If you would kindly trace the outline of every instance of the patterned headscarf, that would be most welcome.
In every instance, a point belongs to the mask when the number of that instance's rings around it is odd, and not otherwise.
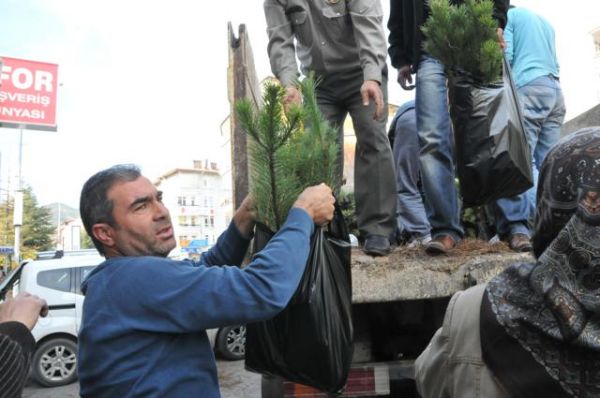
[[[537,210],[534,237],[534,252],[538,262],[514,265],[490,281],[487,290],[492,309],[500,325],[528,351],[570,395],[583,397],[600,396],[600,128],[583,129],[563,139],[550,152],[542,165],[537,196]]]

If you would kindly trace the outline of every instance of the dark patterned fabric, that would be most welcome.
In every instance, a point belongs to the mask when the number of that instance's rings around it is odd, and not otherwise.
[[[560,141],[548,155],[542,166],[539,183],[534,241],[534,253],[539,257],[537,262],[514,265],[490,281],[487,292],[491,307],[499,323],[545,370],[572,397],[600,397],[600,128],[580,130]]]
[[[589,194],[592,205],[595,196],[600,189],[600,126],[581,130],[566,137],[559,141],[549,153],[543,163],[539,174],[533,245],[535,257],[539,257],[557,235],[571,217],[577,208],[581,198]],[[599,217],[583,209],[581,210],[587,212],[589,221]]]
[[[31,356],[35,347],[35,341],[33,336],[29,330],[23,323],[12,321],[0,323],[0,398],[18,398],[22,396],[23,387],[27,379],[29,373],[30,367]]]
[[[483,294],[480,312],[480,327],[481,349],[483,361],[511,398],[530,398],[534,397],[545,398],[568,398],[572,395],[567,393],[557,380],[550,376],[543,365],[536,361],[532,354],[522,346],[520,342],[507,333],[505,328],[499,324],[497,317],[492,308],[487,292]]]

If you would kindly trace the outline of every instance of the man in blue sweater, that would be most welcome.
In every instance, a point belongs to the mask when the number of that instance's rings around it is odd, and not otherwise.
[[[204,254],[199,262],[170,260],[166,257],[176,245],[169,213],[162,202],[162,195],[137,167],[130,165],[118,165],[97,173],[86,182],[81,193],[80,211],[85,228],[99,251],[108,259],[94,269],[81,286],[86,297],[79,339],[79,372],[81,397],[208,397],[220,397],[216,364],[205,330],[235,324],[243,324],[272,318],[286,306],[301,279],[309,252],[309,241],[315,226],[333,219],[334,200],[330,188],[323,184],[307,188],[298,198],[290,212],[286,222],[265,248],[245,268],[239,268],[249,243],[255,222],[252,199],[246,199],[237,211],[230,225],[210,251]]]

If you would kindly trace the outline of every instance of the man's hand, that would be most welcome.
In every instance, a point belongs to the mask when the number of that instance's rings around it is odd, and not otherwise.
[[[383,99],[383,95],[382,91],[378,82],[373,80],[365,80],[362,85],[360,91],[364,107],[365,106],[369,106],[370,98],[374,99],[376,107],[375,113],[373,118],[376,120],[382,117],[384,103]]]
[[[398,69],[398,75],[397,80],[398,82],[404,90],[411,90],[415,88],[415,85],[413,85],[413,80],[411,71],[412,69],[411,65],[405,65]]]
[[[505,50],[507,46],[503,35],[503,29],[501,28],[497,28],[497,31],[498,41],[502,49]]]
[[[21,292],[14,298],[10,298],[0,305],[0,323],[14,321],[22,323],[30,330],[35,326],[39,316],[45,317],[48,313],[48,306],[45,300],[26,292]]]
[[[286,114],[292,105],[300,106],[302,103],[302,95],[296,86],[287,86],[285,90],[286,92],[284,98],[284,107]]]
[[[234,223],[240,232],[245,236],[251,236],[253,229],[255,225],[256,217],[256,208],[254,198],[248,194],[245,198],[237,210],[233,218]]]
[[[293,206],[299,208],[306,210],[316,225],[322,225],[332,220],[333,219],[335,198],[333,197],[331,188],[323,183],[322,184],[306,188],[299,196]]]

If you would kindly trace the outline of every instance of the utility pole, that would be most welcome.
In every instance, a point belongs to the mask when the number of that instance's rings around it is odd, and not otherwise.
[[[13,224],[15,229],[14,252],[14,258],[18,265],[21,260],[20,246],[21,234],[21,229],[23,217],[23,202],[22,179],[22,157],[23,135],[23,126],[20,126],[19,131],[20,131],[19,146],[18,171],[17,189],[15,192]]]
[[[58,212],[57,219],[57,225],[56,248],[59,249],[63,249],[62,241],[61,236],[61,203],[57,201],[57,214]]]

